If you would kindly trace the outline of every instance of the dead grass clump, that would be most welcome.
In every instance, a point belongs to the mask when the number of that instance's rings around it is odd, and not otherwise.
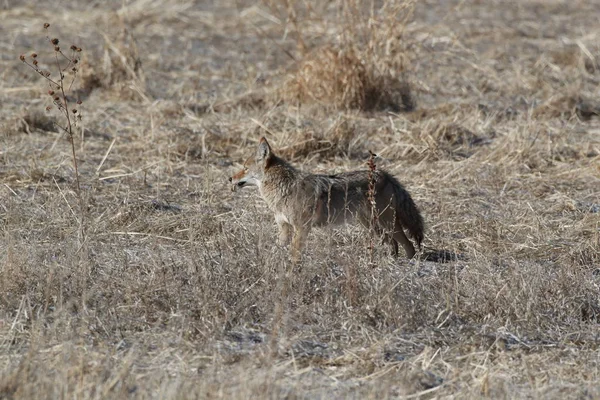
[[[114,215],[110,219],[109,223],[112,228],[138,232],[147,232],[151,230],[152,222],[158,215],[167,213],[172,216],[181,212],[181,208],[177,205],[173,205],[169,203],[155,200],[135,202],[126,205]],[[163,230],[169,230],[169,224],[164,214],[160,218],[160,225]]]
[[[585,300],[581,304],[581,320],[585,322],[596,323],[600,322],[600,302],[595,297],[591,297]]]
[[[553,63],[559,66],[569,68],[581,68],[588,73],[592,74],[596,72],[599,64],[598,57],[595,57],[585,46],[572,44],[550,53],[550,57]]]
[[[406,76],[408,60],[408,45],[403,31],[412,16],[414,1],[383,1],[377,7],[371,2],[354,0],[335,2],[336,18],[332,20],[325,20],[314,12],[319,6],[290,5],[286,7],[290,24],[286,29],[295,30],[300,56],[296,61],[295,68],[276,94],[285,101],[292,104],[315,103],[342,110],[355,109],[367,111],[374,110],[411,111],[416,107]],[[304,29],[303,20],[318,21],[321,32],[332,32],[323,40],[311,40],[309,31]],[[318,46],[311,51],[305,52],[312,44]]]
[[[570,45],[550,53],[550,58],[554,64],[563,67],[572,67],[577,66],[580,62],[581,56],[581,52],[578,46],[574,45]]]
[[[215,157],[220,158],[228,155],[235,140],[229,136],[225,136],[215,132],[211,127],[207,126],[199,131],[183,128],[176,129],[176,142],[174,148],[174,154],[177,159],[194,160],[206,159],[208,157]]]
[[[538,119],[553,118],[559,118],[569,120],[575,117],[579,117],[582,121],[587,121],[594,117],[600,117],[600,104],[582,96],[574,94],[569,94],[567,95],[561,95],[550,99],[538,107],[533,112],[533,116]]]
[[[30,134],[34,131],[49,132],[58,132],[56,124],[57,123],[56,119],[49,115],[40,111],[33,110],[25,113],[22,117],[18,118],[15,124],[14,131]]]
[[[14,299],[26,293],[28,285],[28,260],[20,255],[26,249],[16,249],[9,246],[13,244],[9,239],[6,244],[8,245],[5,257],[3,259],[4,263],[2,271],[0,275],[0,287],[2,290],[0,296],[0,303],[3,308],[14,307]],[[10,221],[1,221],[6,224]]]
[[[568,120],[572,118],[576,115],[576,109],[580,99],[576,96],[570,95],[562,95],[548,100],[533,111],[533,116],[540,119],[551,118],[559,118]]]
[[[575,146],[567,144],[562,145],[557,145],[555,149],[552,150],[552,160],[562,162],[569,162],[593,157],[593,153],[588,152],[585,148],[579,148]]]
[[[66,182],[68,180],[62,176],[55,173],[51,173],[39,168],[35,168],[29,171],[29,175],[31,182],[35,182],[39,184],[41,182],[46,181],[60,183]]]
[[[119,94],[122,99],[138,100],[145,97],[146,86],[141,57],[134,38],[130,31],[119,21],[121,27],[115,36],[104,34],[104,48],[102,61],[94,60],[84,56],[81,80],[81,84],[78,95],[85,98],[95,89],[109,89]]]
[[[304,159],[313,155],[317,155],[321,158],[325,158],[330,159],[337,156],[349,156],[351,151],[350,148],[352,140],[356,137],[357,133],[355,124],[346,119],[341,118],[335,121],[333,125],[326,132],[316,131],[311,129],[292,134],[294,143],[279,150],[282,156],[291,160],[299,159],[300,158]]]
[[[302,60],[296,72],[284,85],[281,91],[281,95],[286,102],[292,103],[308,103],[315,102],[332,106],[338,109],[364,109],[368,84],[366,70],[360,59],[351,51],[343,52],[330,47],[325,47],[316,50]]]
[[[215,112],[224,113],[228,113],[238,108],[255,110],[259,110],[265,107],[267,103],[265,94],[260,92],[249,92],[234,99],[230,100],[223,101],[215,104],[211,107]]]
[[[470,130],[458,124],[451,124],[447,125],[443,125],[438,128],[439,135],[438,136],[440,143],[445,143],[452,147],[465,145],[470,146],[476,145],[481,143],[482,139],[477,135]]]
[[[186,105],[186,108],[197,114],[216,113],[230,113],[236,110],[259,110],[264,108],[268,104],[268,96],[262,91],[251,91],[230,99],[221,100],[213,103],[191,103]]]
[[[430,144],[430,148],[435,149],[436,152],[441,152],[454,157],[463,158],[467,158],[473,155],[477,147],[489,144],[495,135],[493,132],[486,136],[477,134],[461,125],[456,123],[451,123],[447,124],[441,124],[434,128],[431,133],[426,136],[434,142]]]
[[[220,213],[229,209],[220,209],[216,210],[203,206],[193,211],[183,209],[180,205],[161,200],[153,199],[133,202],[123,206],[103,223],[103,229],[114,235],[120,235],[141,238],[147,238],[156,237],[177,242],[182,242],[190,240],[201,240],[205,237],[222,233],[222,224],[214,218],[215,213]],[[190,213],[196,215],[192,219]]]
[[[340,50],[330,46],[325,46],[310,53],[301,61],[298,68],[288,79],[279,90],[279,94],[283,100],[291,104],[305,104],[316,103],[342,110],[355,109],[368,111],[386,109],[394,111],[411,111],[415,106],[408,83],[388,77],[378,75],[367,67],[368,63],[354,50]]]
[[[600,263],[600,241],[598,238],[598,226],[600,205],[592,205],[586,210],[582,210],[586,213],[578,223],[578,237],[574,244],[570,249],[569,254],[563,257],[565,262],[570,262],[585,267],[597,267]],[[596,276],[599,284],[600,278]]]

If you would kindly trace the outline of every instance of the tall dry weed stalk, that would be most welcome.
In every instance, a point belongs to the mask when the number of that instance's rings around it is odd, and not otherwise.
[[[80,179],[75,144],[75,131],[78,127],[78,123],[82,121],[82,115],[81,111],[82,101],[77,99],[76,105],[72,104],[74,100],[68,95],[72,92],[73,85],[78,75],[81,58],[82,48],[74,44],[69,47],[69,51],[64,52],[57,37],[52,38],[48,35],[50,24],[46,22],[43,27],[46,33],[45,38],[54,52],[46,64],[45,69],[40,57],[35,51],[30,56],[20,55],[20,61],[44,78],[49,88],[47,92],[53,103],[45,108],[47,112],[54,110],[64,117],[63,124],[54,123],[60,130],[66,133],[71,146],[72,159],[75,175],[75,190],[79,205],[79,232],[81,244],[85,243],[85,211],[84,202],[81,190]],[[51,72],[53,68],[55,72]]]
[[[376,186],[375,188],[377,167],[375,161],[376,154],[370,151],[369,152],[370,156],[367,164],[369,173],[368,174],[368,189],[367,196],[370,208],[371,217],[370,220],[370,233],[369,248],[369,263],[373,265],[375,235],[375,233],[378,222],[378,216],[376,204]]]

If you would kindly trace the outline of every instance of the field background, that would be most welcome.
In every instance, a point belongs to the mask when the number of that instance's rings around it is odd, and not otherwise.
[[[600,2],[595,0],[459,1],[184,1],[147,0],[87,2],[6,0],[0,4],[0,398],[540,398],[600,399],[600,24]],[[294,164],[310,171],[336,172],[365,167],[369,149],[378,155],[377,164],[394,173],[412,194],[427,222],[426,251],[454,257],[450,262],[394,259],[377,243],[370,264],[369,233],[354,227],[312,232],[301,268],[292,269],[285,249],[277,246],[274,219],[253,189],[231,194],[227,179],[253,150],[262,134]],[[41,61],[54,57],[42,27],[46,21],[65,49],[73,42],[84,49],[80,72],[72,97],[82,99],[83,132],[77,131],[76,147],[84,202],[83,239],[69,141],[54,125],[61,117],[43,110],[51,103],[45,82],[18,60],[36,50]]]

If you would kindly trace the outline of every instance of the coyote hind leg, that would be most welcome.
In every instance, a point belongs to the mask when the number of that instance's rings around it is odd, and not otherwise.
[[[385,240],[389,243],[391,247],[392,255],[397,258],[399,251],[398,242],[394,237],[394,236],[386,232],[385,236]]]
[[[416,253],[413,245],[404,232],[403,228],[397,218],[394,225],[393,238],[396,243],[395,246],[397,255],[398,251],[398,243],[400,243],[404,249],[406,253],[407,259],[412,259]]]

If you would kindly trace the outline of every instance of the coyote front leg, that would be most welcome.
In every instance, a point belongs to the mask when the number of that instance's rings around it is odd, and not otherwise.
[[[292,225],[288,223],[286,218],[282,216],[277,215],[275,219],[279,229],[279,234],[278,241],[281,246],[289,245],[292,235],[293,228]]]
[[[300,262],[302,253],[305,243],[307,237],[311,227],[303,226],[295,226],[292,241],[292,245],[290,251],[292,263],[296,263]]]
[[[283,223],[279,225],[279,235],[278,239],[281,246],[285,246],[289,244],[292,237],[292,233],[293,229],[292,225],[286,222],[283,222]]]

